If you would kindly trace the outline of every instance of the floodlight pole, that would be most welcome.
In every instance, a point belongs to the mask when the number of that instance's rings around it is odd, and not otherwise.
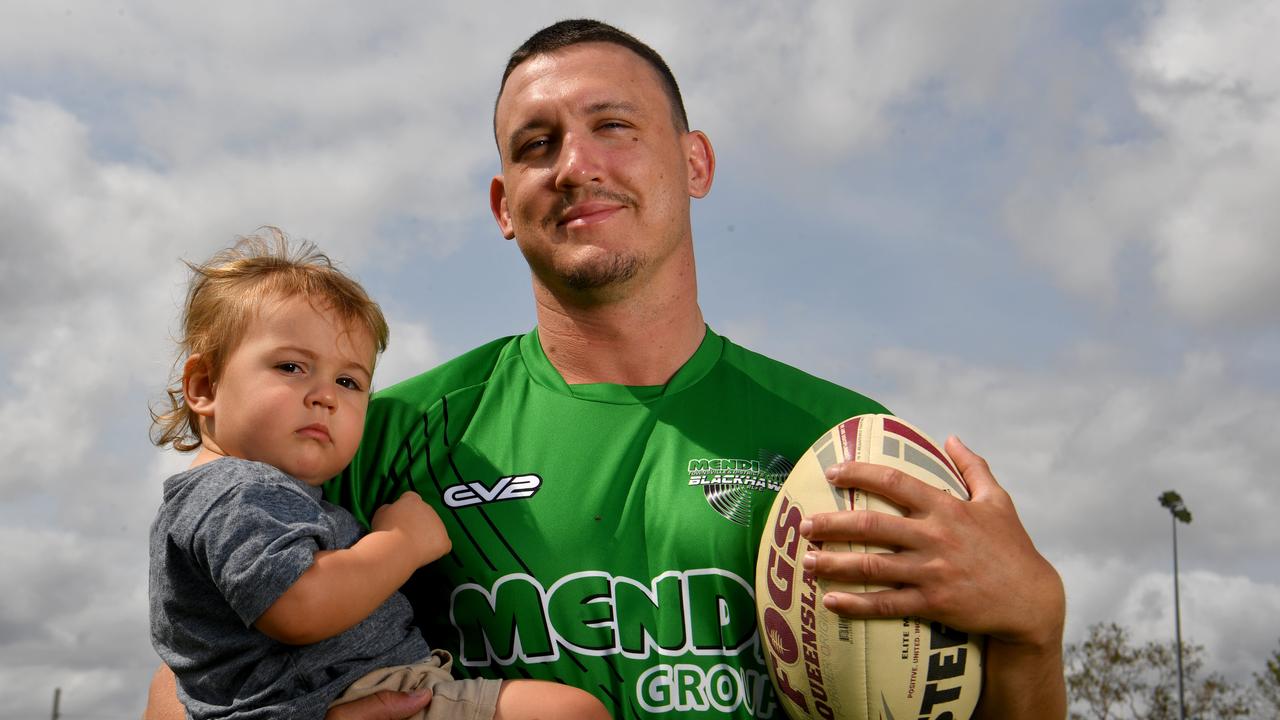
[[[1185,720],[1185,706],[1184,691],[1182,645],[1180,615],[1177,539],[1176,529],[1178,523],[1177,516],[1171,513],[1173,545],[1174,588],[1175,610],[1175,628],[1179,699],[1179,720]]]
[[[1178,676],[1179,704],[1179,720],[1186,720],[1183,669],[1178,568],[1177,536],[1176,531],[1178,522],[1191,523],[1191,515],[1179,494],[1171,490],[1163,493],[1159,498],[1161,505],[1170,511],[1172,526],[1173,551],[1176,649]]]

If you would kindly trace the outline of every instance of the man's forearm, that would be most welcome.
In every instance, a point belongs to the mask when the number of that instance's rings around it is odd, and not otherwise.
[[[985,657],[984,684],[980,703],[975,714],[975,720],[1054,720],[1066,717],[1067,705],[1061,641],[1039,648],[1025,645],[1009,644],[989,637]]]
[[[178,699],[176,692],[176,678],[167,665],[161,665],[154,674],[149,688],[147,705],[144,711],[143,720],[185,720],[185,711]]]

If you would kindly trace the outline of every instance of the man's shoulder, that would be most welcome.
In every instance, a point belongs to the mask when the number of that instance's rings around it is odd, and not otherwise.
[[[370,411],[387,409],[393,406],[409,406],[419,409],[432,404],[441,397],[462,389],[486,383],[505,357],[511,357],[510,351],[521,336],[508,336],[497,339],[473,349],[420,374],[379,391],[371,398]]]
[[[861,408],[860,412],[875,413],[888,413],[887,409],[877,401],[863,394],[737,344],[725,337],[722,359],[731,367],[740,371],[764,386],[785,394],[790,401],[816,409],[825,406],[840,408]]]

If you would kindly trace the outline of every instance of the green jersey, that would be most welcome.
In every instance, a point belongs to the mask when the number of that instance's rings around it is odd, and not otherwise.
[[[363,445],[346,473],[328,485],[328,494],[367,524],[376,508],[409,489],[418,492],[441,515],[453,544],[451,553],[418,572],[405,589],[429,643],[454,653],[456,670],[463,675],[557,680],[595,693],[620,718],[784,717],[769,683],[756,630],[753,593],[755,557],[768,508],[792,464],[821,433],[851,415],[886,411],[874,401],[742,348],[708,330],[698,350],[666,385],[637,387],[603,384],[567,385],[548,360],[535,330],[523,336],[501,339],[377,394],[370,404]]]

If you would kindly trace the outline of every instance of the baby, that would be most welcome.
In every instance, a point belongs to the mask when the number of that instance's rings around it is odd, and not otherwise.
[[[164,481],[163,501],[151,531],[150,605],[152,641],[158,653],[176,675],[179,698],[192,718],[321,718],[329,707],[384,690],[432,690],[432,700],[419,718],[608,718],[602,704],[584,691],[545,681],[453,680],[449,654],[431,650],[411,623],[413,611],[397,590],[416,569],[443,556],[452,548],[440,518],[416,494],[408,493],[377,511],[365,536],[349,513],[321,499],[320,485],[346,467],[360,442],[376,356],[387,347],[388,328],[378,305],[307,242],[292,249],[281,231],[267,227],[267,236],[247,237],[194,270],[182,319],[180,375],[169,389],[165,413],[153,414],[155,443],[184,451],[198,451],[189,469]]]

